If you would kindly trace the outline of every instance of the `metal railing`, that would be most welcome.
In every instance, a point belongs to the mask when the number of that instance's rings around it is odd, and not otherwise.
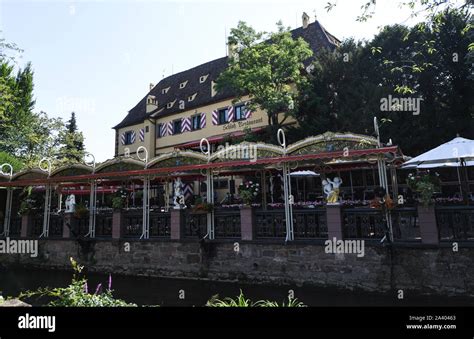
[[[112,236],[113,214],[111,211],[110,212],[98,213],[96,214],[95,233],[96,238],[109,238]]]
[[[194,213],[186,210],[183,214],[183,223],[184,233],[185,237],[194,237],[199,236],[204,237],[207,233],[207,213]]]
[[[240,210],[221,210],[217,209],[214,214],[215,222],[215,230],[216,238],[241,238],[241,225]]]
[[[10,222],[9,236],[12,237],[19,237],[21,234],[22,218],[20,217],[11,217]]]
[[[322,208],[314,208],[310,209],[293,209],[294,229],[294,233],[295,239],[304,239],[327,238],[328,233],[326,213],[326,209]]]
[[[384,238],[386,227],[386,222],[384,216],[380,210],[365,208],[346,208],[342,210],[342,225],[344,238],[378,239]]]
[[[170,212],[166,212],[152,211],[150,214],[150,234],[149,232],[150,237],[170,237],[171,223],[171,216]]]
[[[143,224],[143,215],[142,211],[123,211],[123,216],[122,231],[123,237],[130,238],[138,237],[138,238],[142,235],[143,227],[142,222]]]
[[[254,210],[254,220],[255,232],[256,238],[286,238],[285,210]]]
[[[440,241],[465,240],[474,240],[474,206],[436,206],[436,217]]]
[[[417,209],[414,207],[403,207],[401,208],[396,208],[390,212],[392,218],[392,222],[394,241],[421,241],[420,228],[419,226]]]

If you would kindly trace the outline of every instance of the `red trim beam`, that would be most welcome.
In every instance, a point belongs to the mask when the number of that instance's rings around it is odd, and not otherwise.
[[[284,163],[285,162],[295,162],[307,160],[342,158],[348,158],[344,154],[344,151],[325,152],[314,154],[291,155],[258,159],[252,163],[250,160],[241,160],[222,162],[215,162],[203,164],[189,165],[170,167],[152,168],[140,170],[134,170],[119,172],[113,172],[97,173],[85,175],[62,177],[55,177],[42,179],[28,180],[21,180],[9,182],[4,182],[0,183],[0,187],[32,186],[66,182],[87,181],[93,179],[118,178],[121,177],[141,177],[149,175],[154,176],[167,176],[171,173],[214,168],[226,168],[261,165]],[[398,150],[398,146],[391,146],[374,149],[370,149],[354,150],[350,151],[350,157],[379,154],[385,154],[389,153],[396,154]]]

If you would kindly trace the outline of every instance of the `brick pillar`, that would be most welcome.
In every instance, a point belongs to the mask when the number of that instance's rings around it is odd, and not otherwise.
[[[63,219],[63,238],[70,238],[71,234],[71,229],[69,229],[73,227],[74,218],[73,217],[73,213],[65,213]],[[69,223],[69,227],[68,225]]]
[[[170,211],[171,215],[170,236],[172,240],[179,240],[183,238],[184,238],[184,234],[182,225],[183,215],[183,214],[182,210],[176,209],[171,209]]]
[[[326,206],[326,215],[328,234],[328,239],[332,240],[334,237],[338,240],[343,240],[343,233],[342,216],[341,205],[337,204],[332,205],[328,204]]]
[[[115,239],[120,239],[120,238],[122,234],[122,211],[120,210],[115,210],[113,211],[112,224],[112,238]]]
[[[29,214],[27,215],[22,215],[21,220],[22,220],[21,227],[21,232],[20,236],[23,238],[30,237],[32,233],[33,221],[33,216]]]
[[[241,239],[244,240],[255,240],[254,225],[253,210],[251,207],[247,206],[242,206],[240,210],[241,228]]]
[[[430,206],[426,207],[422,206],[418,206],[418,214],[420,229],[420,234],[422,243],[427,244],[439,244],[439,235],[436,221],[436,217],[435,210],[434,206]]]

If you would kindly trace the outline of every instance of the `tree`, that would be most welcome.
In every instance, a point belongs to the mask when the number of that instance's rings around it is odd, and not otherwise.
[[[307,43],[301,38],[293,39],[288,28],[284,28],[280,21],[277,25],[278,29],[276,33],[267,34],[263,32],[257,32],[244,22],[239,22],[237,28],[232,28],[228,44],[234,48],[235,55],[230,55],[228,68],[220,75],[216,82],[216,88],[218,92],[229,90],[236,96],[235,101],[241,100],[243,96],[249,95],[251,101],[249,105],[250,109],[260,109],[266,111],[272,140],[276,139],[276,131],[282,125],[289,115],[293,114],[299,105],[297,92],[306,82],[303,62],[309,59],[312,55],[312,51]],[[278,117],[282,114],[283,118]]]
[[[78,130],[75,113],[71,112],[71,117],[68,121],[64,130],[60,134],[60,138],[62,146],[59,153],[59,157],[60,161],[65,162],[79,162],[83,161],[84,156],[85,152],[84,143],[84,138],[82,132],[79,132]]]
[[[384,27],[371,41],[362,43],[349,40],[343,42],[334,53],[325,52],[318,56],[310,82],[309,88],[301,93],[301,106],[296,118],[302,127],[294,131],[297,138],[329,131],[351,132],[367,134],[373,133],[372,120],[376,115],[382,123],[380,130],[386,141],[390,138],[408,154],[415,155],[450,140],[458,134],[467,138],[474,138],[474,99],[470,93],[474,93],[474,81],[470,78],[471,66],[468,61],[468,51],[469,39],[463,34],[463,30],[470,18],[465,12],[450,10],[443,12],[443,17],[435,22],[426,23],[423,30],[397,25]],[[388,95],[422,99],[420,114],[415,116],[410,111],[382,111],[380,106],[382,97],[387,99]],[[406,70],[410,58],[416,64],[429,64],[422,72],[415,69]],[[436,53],[429,52],[419,41],[431,41]]]
[[[456,13],[465,13],[469,15],[470,19],[465,21],[463,28],[462,26],[461,34],[468,38],[469,42],[465,47],[464,52],[468,52],[468,57],[472,66],[474,59],[474,44],[473,39],[474,33],[472,20],[470,14],[474,4],[473,0],[458,0],[454,1],[438,0],[409,0],[407,1],[399,1],[399,7],[410,8],[410,18],[419,17],[424,17],[424,20],[415,26],[416,30],[409,30],[403,38],[404,40],[408,39],[410,34],[414,34],[426,31],[426,22],[430,23],[434,26],[439,26],[442,22],[447,12]],[[394,65],[393,70],[408,72],[422,73],[434,65],[424,62],[418,62],[416,55],[413,55],[404,60],[398,62],[398,65]],[[376,7],[379,2],[376,0],[366,0],[361,7],[361,14],[357,16],[356,21],[365,22],[372,18],[376,11]],[[436,52],[435,44],[435,40],[423,40],[421,39],[416,41],[425,52],[432,54]],[[397,88],[397,93],[406,94],[414,89],[400,84]],[[325,8],[329,12],[337,5],[337,1],[332,3],[328,2]],[[393,60],[387,59],[387,63],[391,64]],[[376,47],[379,52],[381,47]],[[473,78],[472,71],[470,77]]]

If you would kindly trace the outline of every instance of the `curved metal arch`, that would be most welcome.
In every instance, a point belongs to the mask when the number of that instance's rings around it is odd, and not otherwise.
[[[208,161],[213,162],[222,158],[226,159],[226,154],[229,150],[244,146],[249,147],[256,147],[257,155],[260,150],[275,153],[275,156],[279,156],[284,155],[284,151],[280,146],[271,144],[263,143],[242,142],[242,143],[231,145],[228,147],[213,153]]]
[[[96,167],[95,172],[95,173],[99,173],[105,171],[103,170],[114,165],[120,164],[124,164],[135,165],[140,166],[140,168],[143,168],[143,162],[132,158],[128,158],[118,157],[113,159],[107,160],[103,163]]]
[[[346,141],[363,144],[366,144],[370,146],[377,147],[378,143],[377,139],[373,137],[365,135],[350,133],[339,133],[328,132],[315,136],[309,137],[297,142],[292,144],[287,147],[287,153],[290,154],[295,152],[303,148],[321,143],[332,141]]]
[[[37,168],[33,169],[26,169],[21,171],[17,173],[12,176],[11,181],[13,181],[17,180],[23,176],[30,174],[36,174],[44,178],[47,178],[49,174],[39,169],[35,169]]]
[[[158,156],[154,158],[149,161],[146,168],[150,168],[155,166],[161,162],[165,161],[166,160],[180,157],[200,160],[204,163],[206,163],[208,159],[209,158],[205,155],[201,153],[193,151],[181,151],[177,151],[163,154]]]
[[[58,176],[60,173],[69,169],[74,169],[85,170],[91,173],[93,172],[93,168],[84,164],[78,163],[77,164],[73,164],[62,166],[56,169],[51,172],[50,177]]]

